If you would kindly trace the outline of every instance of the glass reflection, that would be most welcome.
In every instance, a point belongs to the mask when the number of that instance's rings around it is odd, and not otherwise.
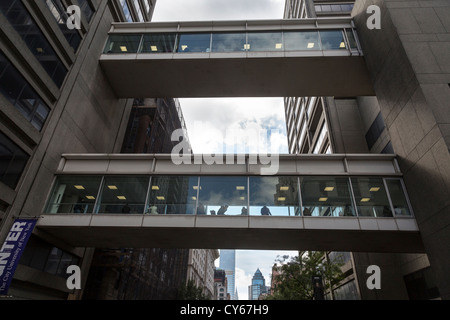
[[[346,46],[342,31],[340,30],[328,30],[326,31],[320,31],[320,35],[322,44],[322,49],[325,50],[333,50],[346,49]]]
[[[219,176],[200,177],[199,193],[197,214],[220,215],[247,215],[247,194],[248,190],[247,185],[247,177]]]
[[[352,202],[350,188],[348,178],[330,177],[302,177],[300,181],[301,185],[301,190],[303,209],[303,216],[355,216],[355,211]]]
[[[279,176],[281,177],[250,177],[250,215],[263,215],[286,216],[296,216],[300,215],[300,208],[298,190],[298,182],[297,177]]]
[[[246,51],[245,47],[246,41],[246,33],[212,33],[212,52],[235,52]]]
[[[393,207],[396,216],[402,215],[411,216],[411,213],[403,189],[402,184],[400,179],[385,179]]]
[[[142,53],[170,53],[174,51],[175,42],[176,34],[145,34],[143,40]]]
[[[306,32],[284,32],[284,38],[285,50],[321,50],[319,39],[318,31],[308,31]]]
[[[232,52],[255,51],[297,51],[320,50],[339,50],[348,48],[358,50],[356,38],[356,34],[353,29],[337,29],[339,30],[301,31],[278,31],[266,32],[258,31],[246,32],[179,33],[131,34],[112,34],[109,38],[103,53],[135,53],[139,50],[144,53],[161,52],[176,52],[180,53],[197,52]],[[140,41],[143,36],[143,44],[140,49]]]
[[[104,53],[108,53],[112,54],[117,53],[137,53],[138,51],[141,40],[142,35],[130,34],[118,34],[116,35],[111,35],[109,38],[105,48]]]
[[[197,196],[198,182],[198,177],[194,176],[153,176],[151,180],[148,201],[145,213],[148,214],[194,214]]]
[[[254,32],[252,33],[248,33],[248,44],[245,45],[245,49],[249,51],[282,51],[283,49],[282,32]]]
[[[185,53],[190,52],[210,52],[210,48],[211,34],[209,33],[205,33],[187,34],[181,33],[183,34],[179,34],[178,39],[177,52],[181,52]]]
[[[46,212],[51,213],[79,213],[83,214],[92,213],[102,178],[101,176],[60,176],[57,180],[51,196],[47,206]]]
[[[348,41],[349,47],[352,49],[357,49],[357,45],[356,41],[355,36],[352,29],[346,29],[346,33]]]
[[[148,187],[149,177],[129,176],[109,176],[105,178],[103,188],[99,202],[98,209],[95,211],[102,213],[113,213],[134,214],[138,213],[142,214],[144,210],[145,201]]]
[[[370,177],[361,177],[357,178],[351,178],[353,190],[358,211],[359,216],[384,217],[392,217],[390,206],[382,178]]]

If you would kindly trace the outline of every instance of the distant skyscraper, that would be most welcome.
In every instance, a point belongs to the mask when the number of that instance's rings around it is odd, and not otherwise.
[[[225,270],[228,286],[227,285],[227,290],[230,295],[230,299],[232,300],[236,300],[237,298],[235,294],[235,261],[236,251],[234,250],[220,250],[220,269],[221,269]]]
[[[251,300],[258,300],[259,296],[264,293],[268,293],[268,289],[265,284],[265,279],[258,267],[253,277],[251,285],[249,287],[248,299]]]

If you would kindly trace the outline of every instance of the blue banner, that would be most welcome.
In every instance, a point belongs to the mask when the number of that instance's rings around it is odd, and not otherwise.
[[[21,256],[37,221],[37,219],[16,219],[11,228],[3,244],[0,249],[0,295],[6,295]]]

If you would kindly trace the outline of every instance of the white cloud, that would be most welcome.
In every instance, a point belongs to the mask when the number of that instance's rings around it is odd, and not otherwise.
[[[206,98],[202,99],[180,99],[184,117],[194,153],[242,153],[249,152],[262,153],[266,152],[287,153],[287,145],[284,110],[282,98]],[[258,137],[257,143],[250,143],[250,147],[245,148],[245,142],[253,137]]]
[[[224,1],[216,0],[159,0],[156,5],[153,21],[186,21],[209,20],[234,20],[257,19],[281,19],[283,16],[284,4],[285,0],[228,0]]]
[[[235,273],[235,284],[238,291],[238,296],[239,300],[247,300],[248,298],[248,287],[251,283],[252,278],[254,274],[251,274],[247,271],[241,268],[237,267],[236,266]]]

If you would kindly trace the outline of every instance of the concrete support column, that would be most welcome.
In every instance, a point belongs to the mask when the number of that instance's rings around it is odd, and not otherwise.
[[[450,299],[450,236],[450,85],[450,1],[386,0],[360,0],[355,3],[353,14],[369,71],[385,122],[390,134],[394,150],[399,156],[399,162],[431,266],[442,298]],[[380,7],[381,29],[368,29],[366,22],[372,13],[366,11],[371,4]]]

